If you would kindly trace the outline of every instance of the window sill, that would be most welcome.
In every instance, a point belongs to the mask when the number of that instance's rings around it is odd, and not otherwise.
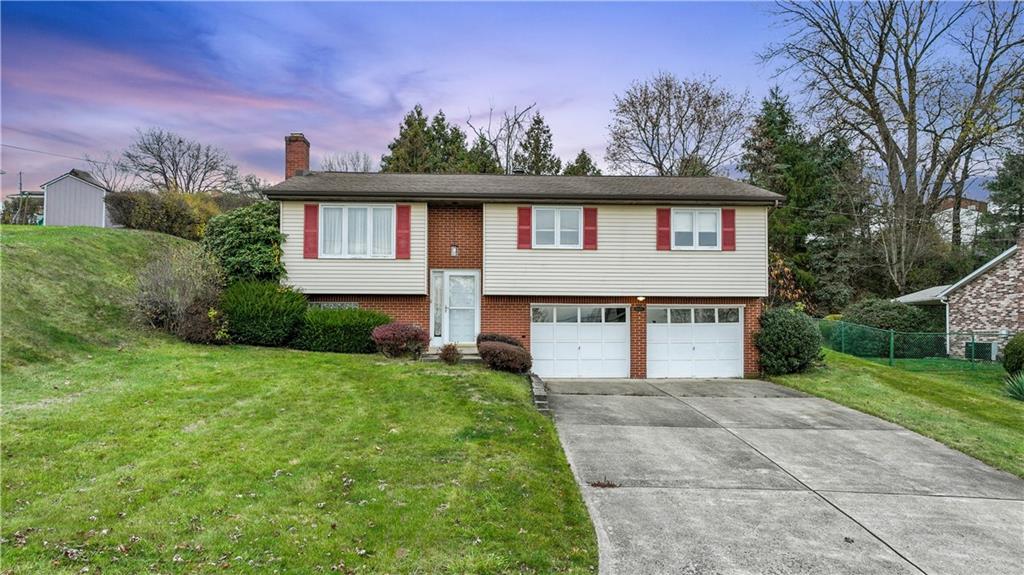
[[[394,255],[382,256],[349,256],[327,255],[320,254],[317,259],[334,260],[394,260],[396,259]]]
[[[534,245],[531,249],[542,250],[581,250],[584,248],[581,246],[542,246]]]

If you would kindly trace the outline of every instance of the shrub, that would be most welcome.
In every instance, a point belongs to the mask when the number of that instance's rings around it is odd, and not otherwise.
[[[171,333],[186,341],[197,343],[219,343],[227,340],[224,318],[218,307],[225,278],[217,260],[204,250],[194,245],[172,249],[149,263],[137,276],[138,290],[133,304],[137,318],[154,327]]]
[[[845,309],[843,315],[843,321],[877,328],[885,330],[893,330],[907,332],[924,332],[934,330],[931,320],[925,312],[917,307],[894,301],[870,298],[853,304]]]
[[[377,327],[391,322],[391,318],[384,314],[376,311],[353,308],[349,309],[327,309],[310,307],[306,311],[293,345],[299,349],[314,351],[324,351],[344,353],[374,353],[375,344],[372,338],[372,332]]]
[[[483,363],[493,370],[504,371],[515,373],[526,373],[532,368],[532,359],[529,353],[524,349],[515,345],[498,341],[485,341],[478,344],[478,350]]]
[[[281,244],[284,238],[279,229],[279,208],[277,202],[259,202],[212,218],[206,226],[203,244],[218,257],[230,282],[250,280],[261,281],[279,281],[284,275],[285,270],[281,262]]]
[[[1008,375],[1005,380],[1005,392],[1011,397],[1017,400],[1024,401],[1024,371],[1018,371],[1018,372]]]
[[[498,333],[482,333],[477,336],[476,341],[477,346],[484,342],[499,342],[504,343],[525,349],[523,344],[520,339],[516,337]]]
[[[302,322],[307,306],[304,296],[290,288],[271,282],[244,281],[233,284],[223,293],[222,308],[227,316],[229,333],[234,341],[245,344],[268,346],[284,346],[291,342]]]
[[[380,352],[389,357],[395,357],[410,356],[417,359],[429,345],[429,337],[425,330],[414,325],[395,322],[377,327],[372,331],[372,338]]]
[[[761,330],[758,334],[756,344],[760,352],[761,367],[764,372],[771,375],[800,372],[805,370],[820,357],[821,336],[814,320],[804,313],[789,307],[768,309],[761,317]]]
[[[185,194],[172,192],[125,191],[108,193],[104,198],[112,223],[133,229],[141,229],[165,233],[192,240],[197,240],[201,238],[208,219],[220,211],[209,194]]]
[[[454,365],[459,363],[462,359],[462,354],[457,345],[449,342],[442,347],[439,353],[439,358],[445,363],[449,365]]]
[[[1024,332],[1017,334],[1009,340],[1003,351],[1003,358],[1002,362],[1004,367],[1008,373],[1013,374],[1024,373]]]

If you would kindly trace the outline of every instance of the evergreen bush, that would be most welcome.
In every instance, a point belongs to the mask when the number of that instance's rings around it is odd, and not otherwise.
[[[286,346],[292,341],[301,325],[307,306],[306,299],[301,293],[273,282],[242,281],[234,283],[223,293],[222,308],[227,317],[228,331],[234,341],[238,343],[274,347]]]

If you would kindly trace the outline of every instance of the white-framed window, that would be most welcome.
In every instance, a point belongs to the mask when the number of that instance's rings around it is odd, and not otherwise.
[[[685,250],[721,250],[721,209],[703,208],[673,208],[672,213],[672,249]]]
[[[583,221],[583,207],[533,207],[533,248],[582,249]]]
[[[377,205],[321,204],[319,218],[319,258],[370,258],[391,259],[395,258],[395,205]]]

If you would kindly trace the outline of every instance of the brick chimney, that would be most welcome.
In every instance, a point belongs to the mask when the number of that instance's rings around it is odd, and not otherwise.
[[[300,131],[299,133],[292,133],[285,138],[285,178],[287,179],[301,172],[309,171],[310,143]]]

